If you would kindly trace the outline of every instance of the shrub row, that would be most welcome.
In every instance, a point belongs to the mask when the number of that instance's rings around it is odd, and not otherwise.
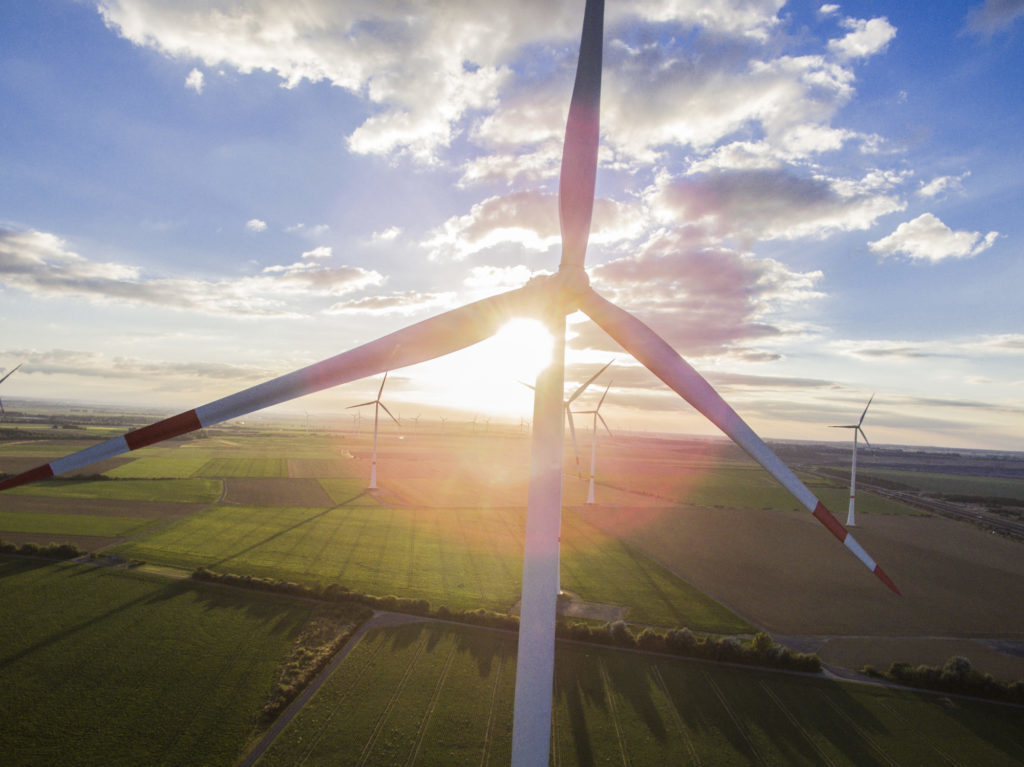
[[[560,638],[610,646],[664,653],[687,657],[816,673],[821,671],[821,662],[817,655],[798,653],[775,643],[768,635],[760,633],[746,643],[735,637],[699,636],[684,628],[661,633],[647,627],[638,635],[634,635],[623,620],[596,626],[580,622],[567,623],[560,621],[556,626],[556,635]],[[337,584],[311,586],[265,578],[214,572],[200,566],[192,575],[194,579],[324,601],[357,603],[376,609],[420,615],[486,627],[518,631],[518,617],[486,610],[452,610],[445,606],[432,610],[427,600],[402,598],[393,596],[380,597],[351,591]]]
[[[591,626],[584,623],[560,624],[557,631],[559,636],[573,640],[716,661],[768,667],[813,673],[821,672],[821,661],[816,654],[797,653],[782,645],[776,644],[767,634],[759,633],[746,642],[732,636],[696,635],[687,628],[673,629],[663,633],[648,627],[635,636],[622,620],[600,626]]]
[[[862,667],[861,672],[872,677],[886,679],[903,685],[936,691],[990,699],[1019,704],[1024,704],[1024,679],[1008,683],[996,680],[990,675],[979,672],[973,668],[969,659],[962,656],[953,656],[941,667],[921,665],[914,666],[904,662],[894,662],[886,673],[881,672],[871,666]]]
[[[28,556],[43,557],[61,560],[74,559],[88,553],[72,543],[51,543],[41,546],[35,543],[27,542],[20,545],[0,539],[0,553]]]
[[[331,605],[323,608],[311,618],[294,644],[280,671],[278,680],[268,701],[260,711],[259,720],[261,726],[268,726],[328,664],[335,655],[348,641],[358,626],[372,615],[372,611],[364,606],[343,606]]]

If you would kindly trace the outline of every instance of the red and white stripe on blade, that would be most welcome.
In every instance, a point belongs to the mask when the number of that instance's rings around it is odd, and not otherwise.
[[[767,470],[777,480],[881,580],[896,593],[900,593],[894,583],[840,523],[817,498],[769,448],[697,371],[687,363],[657,334],[637,318],[609,302],[590,289],[582,298],[579,308],[633,356],[719,428]]]
[[[537,306],[551,303],[549,282],[533,282],[522,288],[488,298],[428,319],[336,356],[107,441],[1,481],[1,491],[79,469],[101,460],[113,457],[308,394],[341,384],[439,357],[472,345],[491,336],[510,318],[521,314],[534,315]]]

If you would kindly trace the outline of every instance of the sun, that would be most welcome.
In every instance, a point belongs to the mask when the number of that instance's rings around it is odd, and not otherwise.
[[[533,394],[524,384],[533,385],[538,375],[552,360],[554,341],[550,333],[540,321],[526,318],[516,318],[506,323],[490,338],[453,354],[417,366],[414,376],[419,383],[421,400],[426,404],[467,413],[508,418],[529,417],[532,410]]]
[[[511,320],[501,327],[488,343],[487,354],[495,374],[533,384],[540,372],[551,363],[554,344],[553,337],[541,322],[533,319],[520,318]]]

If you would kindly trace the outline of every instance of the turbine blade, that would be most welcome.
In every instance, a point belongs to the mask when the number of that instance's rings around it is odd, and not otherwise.
[[[863,438],[867,446],[870,447],[870,443],[868,439],[862,429],[858,427],[857,430]]]
[[[595,412],[596,417],[600,420],[601,424],[605,427],[606,431],[610,437],[615,438],[603,417],[598,413]]]
[[[579,308],[625,349],[719,428],[758,462],[894,592],[900,594],[894,583],[817,498],[767,446],[711,386],[662,339],[651,329],[627,312],[617,307],[590,290],[582,296]]]
[[[566,416],[568,423],[572,442],[578,477],[582,477],[580,465],[578,446],[575,428],[574,425],[573,413],[567,405],[564,405]]]
[[[23,363],[19,363],[19,364],[9,371],[0,379],[0,383],[2,383],[16,371],[21,367]]]
[[[535,315],[538,308],[555,302],[550,295],[553,282],[536,280],[524,287],[479,301],[420,322],[336,356],[104,442],[1,481],[0,491],[78,469],[100,460],[112,457],[267,407],[334,386],[432,359],[472,345],[491,336],[511,317],[524,314]]]
[[[559,215],[562,245],[561,265],[583,268],[593,209],[600,123],[599,117],[602,61],[604,0],[587,0],[585,12],[576,75],[567,121],[560,172],[559,195]]]
[[[535,386],[532,385],[522,381],[520,380],[517,382],[531,390],[535,391]]]
[[[369,405],[374,405],[376,402],[376,400],[366,402],[355,405],[347,406],[346,409],[352,409],[362,407]]]
[[[401,423],[391,412],[383,402],[379,402],[380,407],[384,409],[385,411],[399,427],[401,427]]]
[[[614,361],[614,359],[608,362],[599,370],[594,374],[571,395],[566,402],[567,405],[570,404],[586,390],[592,382],[604,372]]]
[[[874,393],[873,393],[864,409],[860,418],[857,425],[858,427],[862,424],[867,411],[870,406],[871,402],[873,401]]]
[[[612,383],[611,380],[608,384],[597,405],[594,412],[598,413],[605,399]]]
[[[388,371],[385,371],[380,387],[379,387],[377,399],[379,401],[382,395],[383,389],[387,379]]]

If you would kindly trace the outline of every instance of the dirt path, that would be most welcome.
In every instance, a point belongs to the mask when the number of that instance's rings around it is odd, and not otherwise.
[[[429,618],[395,613],[375,611],[373,616],[360,627],[332,660],[285,710],[252,749],[239,763],[237,767],[251,767],[263,754],[324,683],[357,645],[364,635],[372,629],[429,621]]]

